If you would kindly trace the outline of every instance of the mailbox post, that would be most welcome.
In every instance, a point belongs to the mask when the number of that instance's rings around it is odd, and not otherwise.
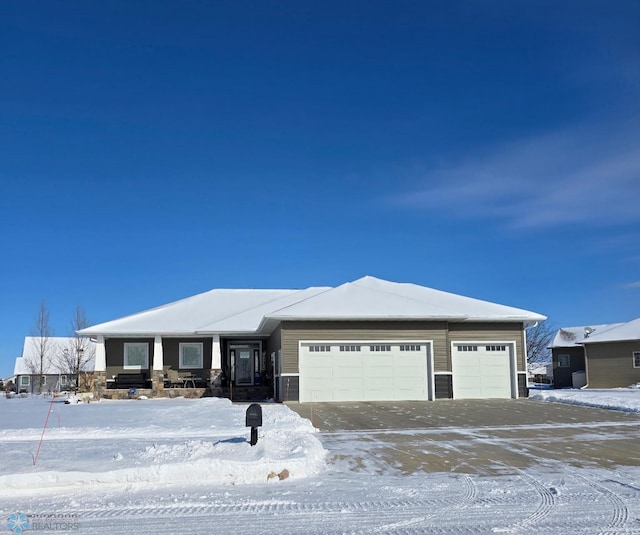
[[[262,426],[262,410],[260,405],[256,403],[250,405],[247,409],[246,414],[246,427],[251,427],[251,437],[250,442],[251,446],[256,445],[258,440],[258,432],[257,428]]]

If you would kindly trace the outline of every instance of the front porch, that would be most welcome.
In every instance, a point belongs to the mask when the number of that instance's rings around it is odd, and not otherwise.
[[[142,396],[149,398],[176,398],[181,397],[190,399],[194,399],[206,397],[218,397],[230,399],[233,402],[259,402],[269,400],[273,397],[273,387],[265,386],[239,387],[208,387],[179,387],[162,389],[146,388],[135,388],[135,394],[133,394],[130,388],[109,388],[102,391],[101,397],[105,399],[136,399]]]
[[[193,398],[209,396],[225,397],[235,401],[260,401],[273,398],[273,366],[272,359],[267,358],[265,340],[261,338],[229,338],[213,335],[209,337],[175,337],[151,336],[144,338],[104,338],[98,335],[96,343],[96,371],[97,379],[94,391],[100,397],[119,399],[143,395],[149,397],[184,397]]]

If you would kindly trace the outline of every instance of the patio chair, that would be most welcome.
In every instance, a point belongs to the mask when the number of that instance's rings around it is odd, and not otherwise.
[[[178,371],[170,368],[166,370],[167,378],[169,383],[169,387],[183,387],[183,381],[180,377]]]

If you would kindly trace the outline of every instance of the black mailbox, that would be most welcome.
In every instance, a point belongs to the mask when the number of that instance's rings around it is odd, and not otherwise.
[[[257,427],[262,427],[262,409],[260,405],[255,403],[250,405],[247,409],[246,414],[246,426],[251,428],[251,436],[250,443],[252,447],[257,443],[258,437]]]
[[[247,409],[246,414],[246,427],[262,427],[262,410],[261,405],[255,403],[250,405]]]

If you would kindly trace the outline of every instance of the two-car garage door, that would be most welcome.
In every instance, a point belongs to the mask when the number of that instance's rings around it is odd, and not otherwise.
[[[336,342],[299,342],[300,402],[342,401],[423,400],[436,398],[431,342],[362,342],[340,341]],[[483,343],[451,342],[451,373],[452,395],[454,399],[485,398],[508,398],[515,394],[515,373],[514,348],[512,343]]]
[[[300,343],[300,402],[329,401],[402,400],[427,400],[428,358],[429,344],[412,342],[338,342]]]

